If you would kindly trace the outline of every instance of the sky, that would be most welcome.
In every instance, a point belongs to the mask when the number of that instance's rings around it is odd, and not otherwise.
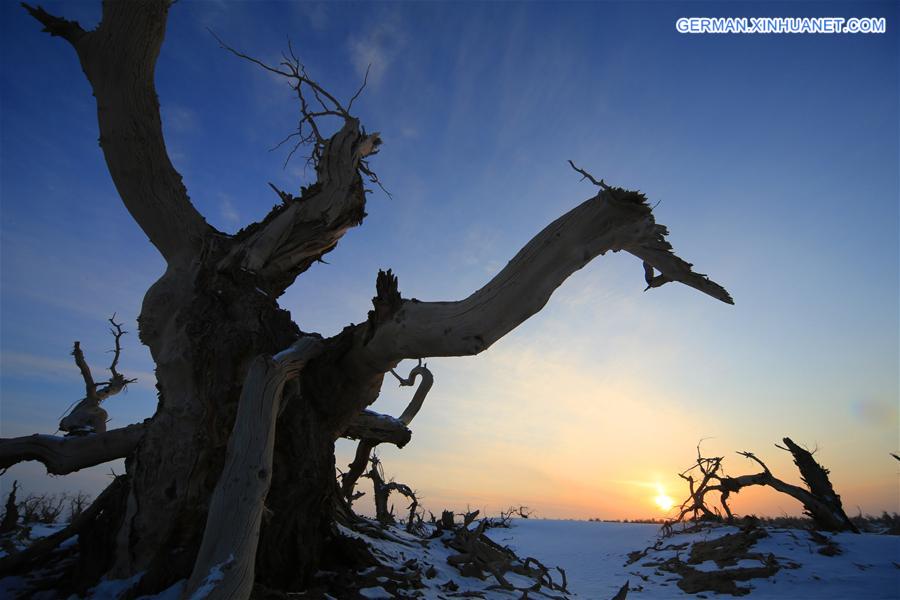
[[[295,126],[298,109],[285,82],[221,50],[207,29],[242,51],[274,63],[290,41],[311,75],[334,94],[347,100],[370,68],[368,86],[353,106],[367,131],[380,131],[385,144],[371,163],[392,197],[376,189],[369,195],[366,220],[279,299],[303,330],[330,335],[367,315],[378,268],[393,268],[405,297],[455,301],[482,286],[543,226],[595,193],[565,162],[570,159],[609,183],[646,192],[679,255],[729,289],[737,303],[731,307],[675,283],[645,293],[641,262],[624,253],[601,256],[564,283],[544,309],[478,357],[427,359],[436,382],[413,425],[413,439],[403,450],[380,448],[386,474],[417,489],[425,509],[476,507],[493,514],[510,505],[529,505],[539,517],[632,519],[666,516],[653,500],[660,492],[680,500],[687,492],[677,473],[692,465],[699,440],[706,455],[724,456],[728,474],[754,473],[757,467],[734,452],[752,450],[783,480],[800,483],[788,454],[773,446],[786,436],[817,450],[850,514],[900,510],[898,475],[900,380],[900,244],[898,240],[900,106],[898,4],[788,2],[368,3],[227,2],[181,0],[173,7],[156,73],[166,144],[196,206],[214,226],[230,233],[264,216],[278,200],[266,182],[295,193],[312,178],[302,159],[284,163],[287,152],[269,150]],[[152,416],[156,403],[152,360],[135,333],[143,293],[162,274],[164,262],[123,208],[99,152],[94,100],[71,47],[47,35],[13,2],[0,7],[0,436],[52,433],[68,406],[84,394],[70,351],[79,339],[98,379],[110,357],[106,319],[115,312],[128,331],[119,370],[139,381],[104,404],[115,428]],[[808,16],[887,17],[888,32],[880,35],[687,35],[676,32],[675,21],[686,16]],[[38,463],[19,464],[0,479],[2,494],[17,478],[25,492],[99,491],[123,465],[120,460],[63,477],[48,477]],[[769,489],[747,489],[730,503],[738,514],[800,514],[798,503]],[[398,416],[413,393],[388,377],[373,409]],[[99,2],[45,3],[47,9],[92,27],[100,16]],[[349,464],[354,445],[338,441],[337,465]]]

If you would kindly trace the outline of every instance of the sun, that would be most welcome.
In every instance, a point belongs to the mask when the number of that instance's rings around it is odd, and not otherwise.
[[[658,494],[654,499],[655,502],[659,508],[665,512],[668,512],[674,506],[675,502],[670,496],[666,495],[662,485],[658,483],[656,486]]]

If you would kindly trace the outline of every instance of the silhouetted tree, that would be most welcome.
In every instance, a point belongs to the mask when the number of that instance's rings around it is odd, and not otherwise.
[[[144,423],[64,441],[16,459],[42,459],[51,472],[66,472],[125,456],[127,470],[67,528],[68,536],[78,533],[79,557],[71,578],[84,588],[104,576],[120,578],[142,573],[133,596],[158,592],[187,577],[186,595],[215,579],[209,598],[247,598],[254,583],[276,590],[303,590],[326,557],[346,557],[334,519],[341,496],[335,477],[334,441],[338,438],[408,440],[408,430],[399,419],[378,419],[383,433],[373,434],[364,410],[376,400],[385,375],[403,359],[478,354],[540,310],[567,277],[607,251],[626,251],[643,260],[648,288],[676,280],[730,304],[728,293],[674,254],[644,195],[596,181],[599,191],[542,230],[486,285],[460,301],[424,302],[402,298],[395,275],[378,272],[373,307],[366,319],[329,338],[300,331],[276,299],[366,217],[364,178],[378,182],[368,163],[382,143],[377,133],[369,134],[351,112],[353,100],[343,104],[312,79],[292,52],[279,66],[259,65],[290,80],[301,108],[300,124],[290,139],[308,146],[317,181],[297,195],[275,189],[282,201],[266,217],[230,236],[211,227],[193,205],[164,145],[154,74],[171,3],[161,0],[140,2],[104,2],[101,21],[93,30],[26,4],[26,9],[52,35],[64,39],[75,51],[96,98],[100,146],[122,202],[167,263],[166,273],[147,290],[138,320],[139,334],[155,362],[160,401],[153,417]],[[320,120],[337,119],[341,126],[330,138],[321,134]]]

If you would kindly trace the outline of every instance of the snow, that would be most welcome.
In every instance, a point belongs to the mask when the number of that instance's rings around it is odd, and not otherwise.
[[[110,580],[104,579],[96,586],[89,590],[87,597],[96,600],[112,600],[118,598],[137,583],[143,575],[143,571],[127,579],[118,579]]]
[[[383,600],[390,600],[394,597],[383,588],[379,586],[380,587],[374,587],[364,588],[359,590],[360,595],[365,598]]]
[[[234,561],[234,555],[230,554],[226,560],[211,567],[209,572],[201,585],[191,596],[189,600],[201,600],[205,598],[215,589],[216,585],[224,579],[224,570],[230,566]]]
[[[576,521],[530,519],[513,519],[511,529],[490,529],[488,535],[500,544],[509,546],[521,557],[533,556],[549,568],[559,566],[565,569],[570,589],[587,598],[605,599],[613,597],[626,580],[634,579],[623,566],[629,552],[642,549],[655,543],[660,526],[649,524],[605,523]]]
[[[675,583],[676,575],[643,565],[680,554],[686,556],[690,549],[649,552],[646,557],[626,566],[629,552],[646,548],[656,542],[659,529],[656,525],[548,520],[518,519],[510,529],[490,530],[489,534],[499,543],[509,545],[521,556],[537,556],[546,566],[561,565],[566,569],[570,589],[577,597],[602,600],[612,598],[624,582],[629,581],[632,587],[643,586],[642,591],[630,591],[627,597],[645,600],[705,597],[728,598],[732,596],[705,592],[695,595],[684,593]],[[749,551],[765,555],[772,553],[782,564],[797,563],[797,568],[783,568],[770,578],[737,583],[753,588],[747,597],[753,600],[884,600],[900,598],[900,536],[843,533],[824,535],[836,543],[842,553],[836,556],[818,554],[818,547],[803,530],[768,529],[768,536],[758,541]],[[712,527],[699,533],[677,534],[665,540],[662,546],[714,539],[738,530],[732,527]],[[741,559],[736,567],[759,567],[761,562]],[[718,570],[713,561],[691,566],[702,570]]]

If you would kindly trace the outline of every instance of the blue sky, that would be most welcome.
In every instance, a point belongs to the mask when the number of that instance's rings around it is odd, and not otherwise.
[[[896,462],[887,455],[900,449],[898,414],[898,228],[900,105],[896,3],[366,3],[218,2],[181,0],[173,9],[156,76],[168,149],[197,207],[218,228],[229,232],[263,216],[277,200],[266,182],[294,192],[310,178],[301,159],[282,167],[286,151],[267,151],[294,126],[297,108],[283,82],[219,49],[206,27],[240,50],[274,62],[290,38],[310,73],[339,97],[351,96],[371,63],[370,84],[354,106],[368,131],[380,131],[386,144],[372,163],[393,199],[376,190],[369,197],[367,220],[280,299],[303,329],[332,334],[366,316],[378,268],[394,268],[405,297],[457,300],[483,284],[540,228],[593,193],[565,163],[568,158],[615,185],[640,189],[649,196],[678,253],[731,290],[737,306],[729,307],[674,284],[643,294],[643,269],[631,255],[603,256],[567,281],[544,310],[478,358],[430,360],[437,382],[414,426],[414,441],[402,452],[384,449],[385,469],[423,492],[426,507],[532,505],[543,515],[631,517],[650,514],[656,481],[676,496],[682,493],[674,473],[690,464],[698,438],[713,452],[753,449],[790,480],[790,461],[771,445],[785,435],[819,448],[847,504],[869,511],[900,510]],[[120,204],[98,147],[93,97],[70,47],[42,33],[15,3],[3,3],[0,39],[0,433],[5,437],[55,430],[60,413],[83,392],[70,355],[72,340],[80,339],[96,373],[108,359],[105,320],[115,310],[133,333],[144,290],[162,273],[163,262]],[[885,35],[682,35],[673,24],[681,16],[885,16],[889,27]],[[114,427],[150,416],[154,411],[153,364],[134,333],[126,338],[122,370],[140,381],[106,403]],[[21,478],[27,490],[98,489],[110,466],[52,480],[30,463],[10,470],[1,483]],[[46,8],[90,26],[99,18],[99,2],[47,3]],[[744,511],[797,512],[789,501],[761,492],[743,495]],[[399,414],[407,395],[388,382],[375,408]],[[732,454],[732,471],[750,470]],[[337,464],[350,462],[342,442]]]

